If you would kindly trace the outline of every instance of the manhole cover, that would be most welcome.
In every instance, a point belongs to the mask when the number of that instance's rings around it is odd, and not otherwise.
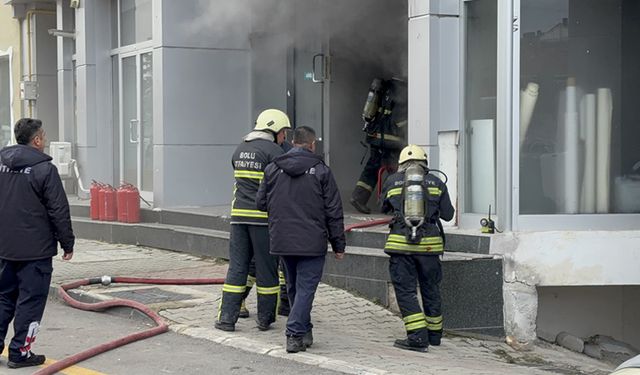
[[[180,301],[194,298],[190,295],[171,292],[155,287],[153,288],[139,289],[106,293],[107,294],[114,297],[132,300],[145,304],[150,304],[171,301]]]

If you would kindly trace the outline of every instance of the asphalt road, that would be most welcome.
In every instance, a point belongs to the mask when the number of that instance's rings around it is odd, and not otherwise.
[[[335,372],[282,359],[247,352],[206,341],[169,332],[164,334],[105,353],[79,364],[62,372],[67,375],[130,374],[148,375],[167,374],[260,374],[297,375],[305,373],[310,374],[339,374]],[[149,327],[139,321],[103,313],[86,312],[63,306],[60,302],[49,300],[43,321],[42,328],[32,351],[38,354],[46,354],[48,361],[59,360],[93,346]],[[36,368],[16,369],[7,369],[6,351],[0,359],[0,374],[24,375],[33,373]],[[11,329],[4,345],[8,346],[12,334]]]

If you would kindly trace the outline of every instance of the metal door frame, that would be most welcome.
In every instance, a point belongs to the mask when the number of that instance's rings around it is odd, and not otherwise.
[[[136,48],[128,52],[118,54],[118,89],[119,111],[118,115],[119,127],[119,180],[124,182],[125,161],[124,148],[125,142],[136,143],[136,179],[135,184],[140,189],[140,193],[143,198],[148,201],[153,201],[153,191],[142,191],[143,146],[142,127],[140,119],[141,117],[142,97],[141,92],[141,55],[148,53],[153,54],[153,50],[150,46],[145,48]],[[137,140],[134,142],[131,138],[131,133],[128,140],[124,140],[125,123],[123,105],[123,59],[132,57],[135,57],[136,69],[136,117],[137,123],[136,128]],[[130,132],[132,128],[130,124]],[[135,183],[130,181],[127,182]]]

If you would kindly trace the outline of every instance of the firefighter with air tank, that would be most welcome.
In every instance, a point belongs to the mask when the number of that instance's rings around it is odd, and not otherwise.
[[[262,112],[258,117],[253,131],[244,137],[243,141],[236,149],[232,158],[235,181],[233,203],[232,201],[229,259],[229,264],[218,315],[215,328],[226,331],[234,331],[247,287],[247,280],[251,259],[255,258],[257,299],[257,325],[260,330],[268,330],[275,320],[280,286],[278,275],[278,258],[269,253],[268,213],[257,209],[256,202],[256,195],[266,167],[276,157],[284,153],[280,145],[286,140],[286,131],[291,128],[288,116],[280,110],[269,109]]]
[[[365,123],[364,128],[366,142],[369,148],[369,158],[357,182],[349,202],[360,212],[366,214],[371,214],[367,203],[378,182],[378,175],[381,167],[385,166],[389,175],[395,172],[398,155],[400,151],[406,144],[401,134],[401,130],[406,124],[406,100],[400,100],[406,97],[406,87],[403,80],[396,78],[385,80],[377,78],[372,81],[364,107],[362,117]]]
[[[450,221],[454,216],[454,212],[445,182],[429,171],[426,152],[418,146],[410,144],[400,152],[398,172],[388,177],[384,184],[382,199],[382,211],[393,215],[384,251],[390,256],[389,271],[407,334],[407,338],[396,340],[394,346],[404,349],[425,352],[429,345],[439,345],[441,340],[443,324],[441,305],[440,284],[442,277],[440,258],[444,249],[444,234],[440,219]],[[424,313],[417,299],[417,285],[418,281],[424,309]]]

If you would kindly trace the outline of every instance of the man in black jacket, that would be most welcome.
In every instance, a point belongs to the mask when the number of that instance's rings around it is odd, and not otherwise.
[[[271,245],[271,254],[280,256],[285,266],[287,289],[291,308],[286,328],[287,344],[287,352],[305,351],[313,342],[311,318],[310,314],[315,293],[323,272],[328,240],[338,260],[343,258],[346,245],[344,232],[342,203],[336,183],[329,167],[325,165],[321,157],[314,153],[316,137],[313,129],[303,126],[295,129],[293,138],[294,148],[267,166],[264,177],[257,194],[256,201],[258,209],[267,211],[269,215],[269,230]]]
[[[74,237],[72,229],[68,202],[57,169],[51,162],[52,158],[43,153],[45,146],[45,133],[40,120],[25,118],[16,123],[14,131],[18,145],[6,147],[0,151],[0,237],[0,353],[4,348],[4,341],[10,321],[14,320],[15,334],[9,346],[8,367],[15,368],[41,365],[45,360],[45,356],[31,353],[32,345],[36,338],[45,307],[52,274],[52,259],[57,253],[58,241],[64,251],[63,260],[69,260],[73,257]]]

